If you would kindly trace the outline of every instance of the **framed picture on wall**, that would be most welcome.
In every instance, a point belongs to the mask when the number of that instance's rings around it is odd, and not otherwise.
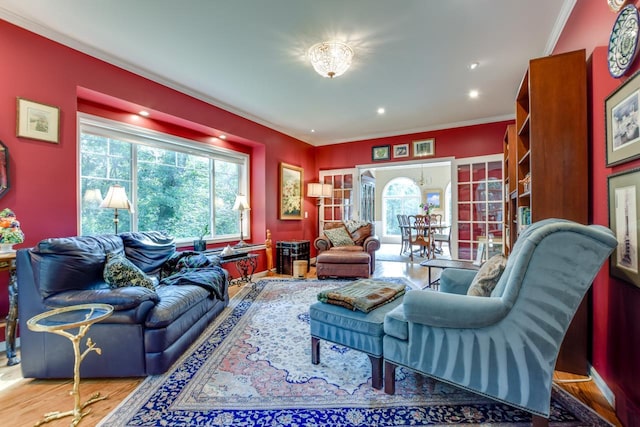
[[[27,138],[45,141],[53,143],[59,143],[59,127],[60,113],[59,108],[39,103],[21,98],[17,98],[17,136]]]
[[[413,146],[414,156],[417,157],[431,156],[435,155],[435,138],[423,140],[413,142]]]
[[[608,176],[609,225],[619,243],[610,258],[610,271],[611,275],[640,287],[638,243],[640,239],[638,224],[638,213],[640,209],[640,168],[627,171]]]
[[[425,192],[425,196],[426,202],[427,203],[433,206],[433,208],[438,209],[442,209],[442,191],[438,189],[434,189],[432,190],[428,190]]]
[[[409,144],[399,144],[393,146],[393,157],[396,158],[408,157],[409,155]]]
[[[372,147],[372,160],[375,161],[384,160],[388,160],[390,157],[390,147],[389,145],[386,145],[382,146],[376,146]]]
[[[302,206],[303,190],[303,168],[284,163],[280,163],[280,200],[279,219],[284,220],[298,220],[303,218]]]
[[[640,72],[633,75],[605,99],[606,151],[606,167],[626,162],[640,157]]]

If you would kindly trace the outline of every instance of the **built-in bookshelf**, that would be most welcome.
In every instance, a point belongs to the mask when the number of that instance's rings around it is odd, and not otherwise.
[[[586,224],[588,220],[588,161],[586,56],[583,50],[531,60],[518,90],[515,105],[516,120],[513,128],[508,127],[505,136],[504,166],[505,170],[505,188],[509,188],[505,200],[505,229],[509,228],[506,253],[512,248],[518,236],[529,224],[548,218],[563,218]],[[557,370],[586,375],[588,370],[587,351],[587,308],[585,302],[579,309],[565,338],[556,366]]]

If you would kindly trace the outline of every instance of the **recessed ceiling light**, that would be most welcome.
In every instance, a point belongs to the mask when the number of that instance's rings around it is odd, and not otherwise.
[[[378,115],[382,115],[385,114],[386,111],[385,108],[381,107],[377,109],[377,113]]]
[[[141,116],[147,117],[151,114],[149,112],[145,110],[140,110],[138,114]]]
[[[478,98],[479,94],[478,90],[471,90],[469,93],[469,97],[472,98]]]
[[[225,140],[227,138],[226,135],[222,134],[217,137],[223,140]]]
[[[315,133],[315,129],[311,129],[310,131],[311,133]]]
[[[479,66],[479,62],[475,61],[475,62],[470,63],[469,68],[470,70],[474,70],[475,69]]]

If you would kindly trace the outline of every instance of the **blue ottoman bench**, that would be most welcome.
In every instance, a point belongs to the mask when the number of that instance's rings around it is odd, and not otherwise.
[[[316,302],[310,306],[310,319],[312,363],[317,365],[320,361],[320,348],[319,344],[321,339],[348,347],[366,353],[371,361],[372,369],[372,386],[377,389],[381,389],[383,382],[382,370],[383,364],[383,328],[384,318],[387,313],[402,303],[402,296],[367,313],[357,310],[352,310],[336,305],[320,302]]]

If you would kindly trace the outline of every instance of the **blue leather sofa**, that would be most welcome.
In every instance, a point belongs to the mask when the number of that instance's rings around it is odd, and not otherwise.
[[[89,354],[81,364],[81,377],[127,377],[160,374],[166,371],[198,337],[207,326],[228,304],[228,273],[220,267],[219,260],[214,257],[206,268],[188,268],[176,271],[176,262],[184,252],[176,252],[174,240],[157,231],[46,239],[31,249],[20,249],[17,254],[18,296],[22,376],[30,378],[73,378],[73,351],[69,340],[55,334],[30,331],[26,324],[31,317],[54,308],[90,303],[104,303],[114,305],[114,312],[109,318],[92,326],[87,334],[102,351],[101,355]],[[103,278],[106,255],[111,253],[122,254],[156,283],[155,289],[138,286],[110,287]],[[81,351],[86,348],[82,342]]]

